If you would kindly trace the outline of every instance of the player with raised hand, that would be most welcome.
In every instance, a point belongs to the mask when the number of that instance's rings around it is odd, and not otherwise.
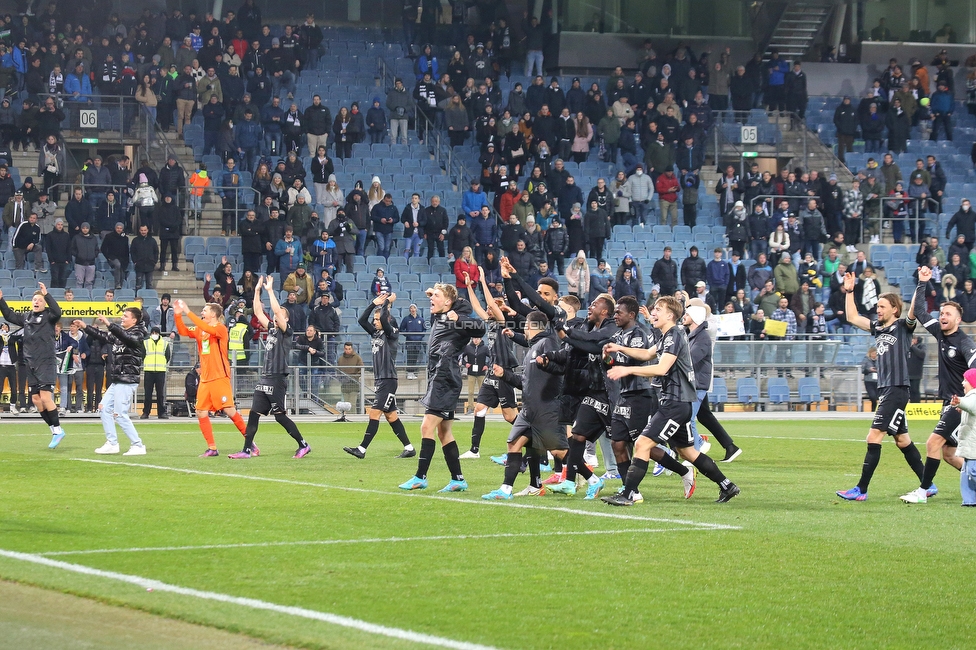
[[[925,310],[925,287],[932,277],[931,267],[923,266],[918,268],[918,283],[913,301],[912,316],[936,338],[939,351],[938,373],[939,385],[939,396],[943,401],[940,420],[926,442],[926,455],[920,487],[900,497],[906,503],[926,503],[928,497],[937,494],[938,490],[933,481],[943,459],[957,470],[963,470],[963,459],[956,455],[958,445],[957,430],[961,423],[961,412],[951,403],[952,397],[965,394],[962,383],[965,372],[976,365],[976,345],[972,338],[959,329],[962,319],[962,307],[957,303],[949,300],[941,305],[938,319],[932,318]]]
[[[842,290],[846,293],[846,310],[848,322],[855,327],[871,333],[876,339],[879,400],[876,412],[867,437],[867,449],[859,482],[855,487],[835,493],[842,499],[854,501],[866,501],[868,494],[868,487],[880,460],[883,440],[887,434],[892,437],[914,473],[922,482],[924,470],[919,451],[912,442],[908,432],[905,409],[909,401],[908,357],[916,322],[913,316],[915,298],[907,318],[901,319],[903,303],[898,294],[886,293],[879,295],[876,307],[878,318],[875,322],[857,312],[854,295],[857,277],[852,273],[846,273]]]
[[[48,292],[45,283],[38,283],[39,288],[32,297],[30,313],[24,314],[12,311],[0,291],[0,314],[10,323],[23,328],[22,356],[25,362],[28,390],[32,401],[41,417],[48,425],[53,435],[48,447],[55,450],[66,434],[60,424],[58,409],[53,396],[54,386],[57,376],[57,367],[55,351],[55,325],[61,318],[61,310],[55,299]]]
[[[452,480],[440,492],[465,491],[468,487],[461,470],[458,447],[452,431],[452,422],[462,386],[461,370],[457,360],[462,350],[471,338],[484,336],[485,328],[482,320],[471,317],[471,305],[457,295],[456,286],[444,283],[437,283],[426,291],[431,304],[431,326],[428,337],[428,388],[421,402],[426,408],[421,427],[422,439],[416,474],[398,487],[405,490],[426,489],[428,485],[427,475],[436,445],[435,440],[439,438]]]
[[[255,455],[254,438],[257,432],[261,416],[273,415],[275,419],[299,445],[294,458],[302,458],[312,451],[297,426],[288,416],[285,401],[287,390],[288,358],[292,348],[293,332],[289,324],[288,312],[278,303],[274,290],[274,277],[269,274],[256,284],[252,306],[255,316],[268,333],[264,343],[265,355],[261,378],[255,388],[245,434],[244,448],[241,452],[229,455],[230,459],[247,459]],[[261,298],[262,287],[267,291],[272,318],[265,314]]]
[[[345,452],[358,458],[363,459],[370,444],[378,431],[380,414],[384,415],[398,439],[404,446],[403,451],[396,458],[408,458],[416,455],[416,451],[410,442],[402,421],[399,419],[396,398],[398,379],[396,364],[397,351],[400,333],[390,314],[390,308],[395,301],[397,295],[384,293],[378,295],[361,315],[358,322],[371,338],[372,361],[375,386],[374,403],[368,413],[368,422],[363,440],[358,447],[342,447]]]
[[[200,383],[197,394],[196,410],[199,426],[208,446],[207,450],[201,457],[219,457],[209,413],[224,411],[243,435],[247,436],[244,420],[235,408],[231,383],[228,353],[229,332],[224,323],[223,310],[219,304],[209,303],[204,306],[200,317],[191,313],[184,300],[177,300],[174,305],[176,312],[174,320],[177,331],[180,335],[196,339],[200,365]],[[193,326],[192,330],[184,323],[184,316],[188,316]],[[252,444],[251,455],[259,455],[259,449]]]

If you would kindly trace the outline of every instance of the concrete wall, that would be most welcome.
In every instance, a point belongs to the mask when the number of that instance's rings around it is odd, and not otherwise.
[[[951,61],[963,64],[968,56],[976,53],[976,45],[967,44],[914,43],[910,42],[877,42],[865,41],[860,44],[861,48],[861,63],[868,64],[876,64],[886,67],[891,57],[897,58],[899,62],[907,62],[911,57],[916,57],[923,62],[931,62],[937,53],[943,49],[947,50]]]
[[[697,55],[706,50],[716,53],[727,45],[731,46],[733,61],[747,62],[753,55],[751,38],[736,39],[710,36],[704,37],[689,36],[671,37],[666,35],[604,34],[580,32],[564,32],[560,36],[559,65],[566,72],[587,70],[595,72],[608,71],[619,65],[632,70],[637,66],[637,52],[648,37],[652,40],[659,55],[674,50],[680,43],[689,44]]]

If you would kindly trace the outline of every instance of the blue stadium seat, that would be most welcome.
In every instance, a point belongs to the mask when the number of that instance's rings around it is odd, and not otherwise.
[[[750,377],[743,377],[738,380],[736,384],[736,391],[737,401],[743,404],[754,404],[758,402],[760,394],[759,388],[754,378]]]
[[[770,377],[767,386],[767,394],[770,403],[776,404],[789,403],[790,399],[790,391],[787,379],[784,377]]]
[[[809,406],[816,403],[823,401],[819,380],[817,377],[804,377],[799,379],[798,384],[798,402]]]

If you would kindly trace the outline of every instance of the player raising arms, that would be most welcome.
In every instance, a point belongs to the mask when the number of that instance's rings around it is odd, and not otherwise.
[[[246,437],[246,428],[243,419],[235,408],[231,383],[228,355],[228,331],[225,325],[223,312],[219,304],[209,303],[204,306],[200,317],[191,313],[184,300],[177,300],[174,305],[176,312],[174,321],[178,334],[196,339],[200,363],[200,383],[197,394],[196,411],[200,428],[209,448],[199,457],[215,457],[219,455],[215,442],[209,412],[224,411],[242,434]],[[184,322],[184,316],[188,316],[195,328],[190,330]],[[252,444],[251,455],[259,455],[259,449]]]
[[[867,450],[863,464],[860,482],[854,487],[845,491],[838,491],[837,495],[846,500],[865,501],[868,495],[868,487],[880,460],[883,440],[886,434],[891,435],[920,482],[923,478],[924,470],[919,451],[912,442],[908,433],[905,410],[909,400],[908,356],[916,323],[910,311],[906,319],[901,319],[903,304],[900,296],[890,293],[884,293],[878,297],[877,310],[878,320],[874,322],[858,314],[853,293],[856,285],[856,276],[852,273],[846,273],[843,288],[846,294],[847,321],[855,327],[870,332],[876,339],[879,398],[876,413],[867,437]]]
[[[54,326],[61,318],[61,310],[54,298],[48,292],[44,283],[38,283],[39,290],[34,293],[30,312],[26,314],[18,313],[9,308],[0,291],[0,313],[9,323],[23,327],[22,357],[25,361],[28,389],[33,403],[41,417],[49,426],[52,436],[49,448],[54,449],[59,445],[65,434],[60,424],[58,411],[53,396],[53,391],[57,373],[56,363]]]
[[[395,301],[397,295],[384,293],[377,296],[359,318],[359,324],[371,337],[372,360],[375,386],[375,396],[374,403],[368,414],[368,422],[363,440],[358,447],[342,447],[345,452],[358,458],[363,459],[370,444],[378,431],[380,414],[384,415],[404,449],[396,458],[407,458],[415,456],[416,452],[410,442],[402,421],[398,417],[396,394],[398,387],[398,377],[396,365],[397,350],[400,332],[390,314],[390,307]]]
[[[245,434],[245,443],[242,451],[228,456],[232,459],[246,459],[255,454],[254,438],[262,415],[273,415],[275,419],[299,445],[293,458],[302,458],[310,453],[311,449],[292,420],[288,417],[285,402],[287,391],[288,358],[292,348],[293,332],[289,325],[288,312],[280,306],[275,295],[273,276],[268,275],[254,287],[253,312],[260,323],[268,332],[265,341],[265,357],[261,378],[255,388]],[[262,287],[267,290],[273,321],[265,314],[261,298]]]
[[[462,386],[461,371],[457,359],[469,339],[484,336],[485,330],[483,322],[471,317],[471,304],[458,297],[455,286],[439,282],[426,291],[431,305],[431,325],[428,337],[428,370],[429,384],[425,396],[420,400],[426,410],[421,426],[422,440],[416,475],[398,487],[405,490],[426,489],[428,485],[427,474],[436,447],[435,436],[440,439],[446,463],[451,474],[451,481],[440,492],[464,491],[468,487],[461,471],[458,447],[452,432],[452,422]]]
[[[932,275],[931,268],[925,266],[918,268],[918,283],[913,301],[913,317],[935,337],[939,347],[938,377],[939,381],[939,396],[943,401],[943,407],[939,421],[926,443],[926,455],[920,487],[899,498],[908,503],[926,503],[928,497],[939,493],[933,482],[942,459],[958,470],[962,470],[964,460],[956,455],[958,445],[957,430],[961,422],[961,412],[951,404],[952,397],[965,395],[962,383],[964,373],[976,364],[976,346],[972,338],[959,329],[962,318],[962,310],[958,303],[949,301],[942,304],[938,320],[931,318],[925,309],[925,287]]]
[[[486,309],[482,308],[475,290],[475,284],[467,273],[463,273],[469,300],[475,313],[486,322],[486,341],[489,352],[486,366],[490,370],[493,365],[498,365],[511,371],[519,366],[511,338],[504,333],[507,328],[514,327],[521,330],[520,322],[525,319],[513,311],[511,318],[502,310],[505,301],[492,297],[483,269],[479,267],[480,282],[486,299]],[[489,371],[485,376],[476,398],[470,450],[461,455],[461,459],[476,459],[480,457],[480,444],[483,436],[488,410],[500,406],[505,420],[510,423],[514,422],[518,413],[514,387]]]

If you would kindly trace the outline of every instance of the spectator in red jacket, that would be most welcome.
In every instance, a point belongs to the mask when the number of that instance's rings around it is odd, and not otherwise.
[[[467,290],[465,273],[477,287],[480,282],[480,277],[479,268],[477,262],[474,258],[471,246],[464,246],[461,257],[454,263],[454,270],[456,278],[456,288]]]
[[[513,210],[515,204],[521,196],[516,181],[512,180],[508,185],[507,191],[503,192],[499,198],[499,212],[503,220],[507,221]]]
[[[678,210],[677,205],[678,199],[679,183],[672,169],[668,168],[658,178],[655,184],[655,188],[659,196],[660,206],[660,217],[662,225],[669,225],[673,226],[678,224]]]

